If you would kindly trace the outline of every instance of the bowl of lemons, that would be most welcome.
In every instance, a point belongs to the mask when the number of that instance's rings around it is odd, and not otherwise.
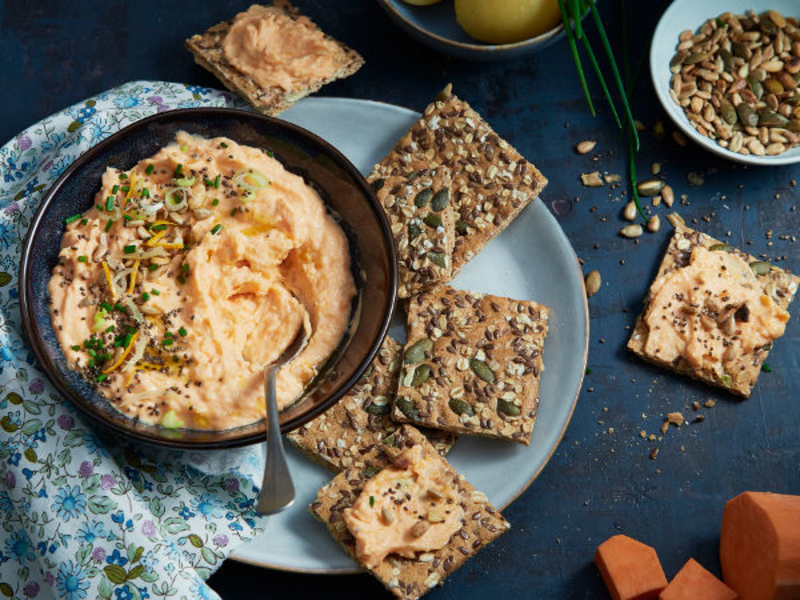
[[[565,33],[558,0],[378,0],[393,21],[418,41],[438,51],[459,58],[484,61],[513,59],[543,49],[562,37]]]

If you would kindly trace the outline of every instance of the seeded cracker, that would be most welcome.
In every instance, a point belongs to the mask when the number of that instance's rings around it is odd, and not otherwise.
[[[290,441],[313,460],[336,472],[349,467],[363,467],[363,456],[374,446],[393,433],[398,427],[390,417],[392,403],[397,387],[397,378],[400,368],[402,346],[387,336],[378,354],[367,372],[345,397],[323,414],[288,435]],[[424,430],[424,434],[440,454],[445,455],[457,439],[455,435],[438,430]]]
[[[392,415],[395,420],[453,432],[511,440],[528,446],[539,405],[538,389],[542,366],[542,352],[548,326],[549,309],[536,303],[461,291],[443,286],[432,292],[416,296],[408,303],[408,335],[400,381]]]
[[[433,168],[439,165],[446,165],[453,174],[453,205],[456,215],[456,236],[453,259],[453,271],[454,275],[492,239],[505,229],[523,208],[538,196],[547,184],[547,179],[509,144],[498,136],[476,111],[451,93],[448,86],[425,111],[423,117],[398,142],[393,150],[376,168],[376,176],[402,175],[419,168]]]
[[[693,248],[697,246],[723,248],[737,255],[751,265],[758,281],[763,285],[764,294],[772,298],[775,304],[786,310],[793,299],[798,287],[799,278],[786,271],[763,262],[756,258],[720,242],[703,233],[698,232],[678,224],[666,252],[654,281],[663,275],[688,264]],[[721,379],[711,370],[695,370],[682,358],[675,364],[671,361],[667,362],[645,352],[648,329],[643,317],[648,311],[649,295],[645,300],[642,314],[638,317],[634,331],[628,343],[628,348],[642,359],[677,373],[688,375],[700,381],[744,397],[749,397],[769,352],[769,347],[757,349],[748,355],[734,356],[725,366],[725,371],[731,375],[725,380]]]
[[[338,46],[338,51],[333,59],[339,69],[330,78],[312,78],[303,85],[288,90],[278,85],[262,87],[251,78],[229,63],[222,50],[222,44],[234,21],[230,20],[217,24],[201,34],[197,34],[186,40],[186,46],[194,55],[196,63],[211,72],[231,91],[241,95],[260,112],[269,115],[275,115],[287,109],[300,99],[317,91],[324,85],[338,79],[343,79],[355,73],[364,63],[363,58],[354,50],[326,35],[315,24],[311,24],[319,36],[335,42]],[[277,0],[266,10],[278,13],[285,21],[281,29],[287,37],[291,36],[293,24],[301,17],[299,11],[286,0]]]
[[[450,173],[445,167],[415,171],[410,177],[392,176],[384,178],[374,174],[368,178],[390,222],[398,257],[399,280],[398,293],[399,298],[406,298],[436,284],[448,281],[452,278],[452,258],[455,234],[454,217],[450,202]]]
[[[416,599],[443,582],[447,577],[461,566],[482,547],[492,541],[511,527],[498,511],[491,506],[483,493],[476,490],[442,458],[438,458],[446,464],[447,472],[452,475],[452,485],[458,489],[465,515],[462,527],[441,550],[420,554],[415,560],[390,555],[371,572],[395,596],[402,599]],[[310,507],[312,514],[326,524],[335,540],[356,560],[355,543],[343,520],[342,511],[351,506],[360,493],[364,483],[388,462],[389,457],[382,448],[375,447],[365,459],[369,466],[363,469],[351,468],[341,473],[318,492],[317,499]],[[426,452],[435,452],[427,440],[413,427],[403,426],[395,434],[395,447],[385,449],[393,454],[419,444],[423,445]]]

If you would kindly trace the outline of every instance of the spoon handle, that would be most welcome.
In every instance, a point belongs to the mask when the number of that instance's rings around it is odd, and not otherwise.
[[[267,417],[268,421],[266,462],[263,480],[258,499],[257,510],[262,515],[274,514],[288,508],[295,501],[295,490],[285,457],[280,427],[276,395],[276,379],[280,366],[274,365],[267,368],[265,377]]]

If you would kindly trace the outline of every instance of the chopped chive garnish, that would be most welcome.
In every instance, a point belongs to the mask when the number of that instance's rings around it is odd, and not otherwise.
[[[183,145],[181,148],[181,150],[182,152],[186,152],[188,148],[186,145]]]
[[[147,265],[148,272],[152,272],[158,269],[159,267],[159,265],[155,264],[151,264]]]
[[[128,344],[129,345],[132,338],[132,334],[128,333],[124,336],[122,346],[127,348]]]
[[[112,188],[112,194],[117,194],[119,190],[119,185],[114,185]]]
[[[148,188],[147,190],[146,188],[141,191],[141,196],[144,197],[149,197],[150,193]]]
[[[106,333],[109,333],[113,331],[114,330],[114,326],[112,325],[105,330]]]
[[[113,306],[109,304],[110,303],[104,301],[104,302],[101,303],[101,307],[108,312],[112,311],[113,310]]]
[[[161,225],[156,225],[151,227],[151,231],[156,231],[156,232],[164,230],[168,227],[167,226],[166,224],[159,224]]]
[[[154,295],[158,296],[160,295],[160,291],[156,289],[152,289],[151,292]]]
[[[132,216],[128,214],[124,214],[123,217],[123,218],[125,221],[129,221],[133,220],[133,218]]]
[[[221,142],[219,147],[226,148],[228,147],[227,143],[223,142]]]
[[[88,349],[88,353],[92,358],[96,358],[97,355],[95,350],[91,348]]]
[[[83,255],[77,257],[78,262],[84,263],[88,262],[88,260],[87,256]]]
[[[80,214],[75,214],[65,219],[65,224],[68,225],[76,221],[82,217],[82,215]]]
[[[136,250],[136,246],[134,245],[125,245],[123,249],[125,254],[130,254],[135,252]]]
[[[766,372],[768,373],[773,371],[773,370],[767,363],[763,363],[761,367],[761,371]]]
[[[73,351],[78,351],[82,348],[78,345],[74,345],[71,347]]]
[[[109,219],[106,224],[105,229],[106,232],[108,232],[111,228],[114,222],[113,220]]]
[[[223,229],[223,225],[221,224],[216,224],[211,230],[211,234],[216,234]]]
[[[114,205],[115,197],[113,196],[108,196],[106,200],[105,208],[107,212],[112,212],[114,209]]]
[[[98,211],[102,211],[103,209],[102,205],[98,204],[97,203],[96,207]]]
[[[116,303],[114,307],[115,310],[125,313],[126,311],[125,307],[121,304],[120,303]]]
[[[103,374],[100,374],[99,376],[98,374],[97,381],[100,383],[106,380],[107,379],[107,375]]]
[[[126,180],[128,177],[126,173],[121,173],[119,176],[120,179],[122,180]]]
[[[210,187],[214,185],[214,183],[213,181],[206,178],[205,180],[204,178],[204,183],[205,185]]]
[[[185,263],[181,265],[181,268],[184,274],[189,274],[189,271],[190,269],[188,264]]]
[[[150,297],[150,294],[147,292],[143,292],[142,295],[142,300],[145,302],[149,301]]]
[[[217,174],[214,180],[214,187],[219,189],[221,180],[221,175],[219,174]]]
[[[587,367],[585,371],[585,374],[588,375],[592,373],[592,369],[591,367]]]
[[[270,150],[267,150],[267,154],[270,158],[274,157],[274,153]]]
[[[86,226],[88,224],[88,220],[87,218],[83,218],[80,223],[82,224],[80,225]]]
[[[95,365],[95,360],[92,358],[90,358],[88,362],[88,366],[91,368],[93,368]]]
[[[219,203],[219,199],[214,199],[212,202],[212,206],[217,206]]]
[[[183,327],[182,326],[179,330],[179,334],[183,337],[184,337],[188,334],[187,330]]]
[[[174,342],[174,340],[169,338],[161,340],[161,344],[164,346],[169,346],[173,344]]]
[[[185,284],[185,280],[186,282],[184,275],[180,274],[179,276],[178,274],[177,280],[181,285]]]
[[[371,507],[373,507],[375,503],[375,499],[374,496],[370,496],[369,500],[370,506]]]
[[[165,332],[165,337],[170,338],[174,337],[174,334],[172,332],[168,331]]]
[[[122,191],[127,193],[128,192],[130,191],[130,186],[123,186],[121,189]]]
[[[238,210],[238,208],[234,208],[231,212],[230,214],[231,216],[235,216]]]
[[[181,175],[183,165],[179,163],[176,167],[175,172],[175,177],[177,177]]]
[[[150,164],[145,170],[146,174],[148,174],[148,175],[152,173],[154,169],[154,165],[152,164]]]

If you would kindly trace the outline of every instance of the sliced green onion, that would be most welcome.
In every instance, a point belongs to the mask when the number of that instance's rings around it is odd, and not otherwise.
[[[161,344],[166,347],[171,345],[174,343],[174,339],[170,338],[166,338],[161,341]]]
[[[103,374],[101,374],[97,376],[97,382],[101,383],[106,380],[108,379],[107,375]]]
[[[117,194],[120,188],[120,186],[118,185],[114,185],[112,188],[112,194]]]
[[[88,262],[88,260],[87,256],[83,255],[77,257],[78,262],[84,263]]]
[[[128,214],[124,214],[123,217],[124,220],[127,221],[133,220],[133,218],[132,216]]]
[[[71,347],[73,351],[80,351],[81,348],[80,345],[73,345]]]
[[[110,219],[106,222],[105,230],[107,233],[111,228],[113,225],[114,221]]]
[[[181,187],[189,187],[195,184],[195,177],[183,177],[176,180],[176,184]]]
[[[123,249],[125,254],[130,254],[136,252],[136,248],[137,249],[135,245],[125,245]]]
[[[219,174],[217,174],[214,180],[214,188],[217,188],[217,190],[220,186],[221,179],[221,175]]]
[[[81,219],[82,215],[80,214],[75,214],[65,219],[65,224],[68,225],[80,219]]]
[[[147,168],[145,170],[146,174],[149,175],[153,172],[154,168],[154,166],[153,164],[149,164]]]
[[[160,291],[156,289],[152,289],[151,292],[154,295],[158,296],[160,295]]]
[[[217,206],[219,203],[219,199],[216,199],[216,198],[211,202],[212,206]]]
[[[80,225],[86,226],[88,224],[88,220],[87,218],[83,218],[80,223],[82,224]]]
[[[126,180],[128,177],[129,176],[125,173],[121,173],[119,176],[120,179],[122,180]]]
[[[182,171],[183,165],[179,163],[180,164],[177,164],[175,171],[175,177],[179,177],[180,176]]]
[[[114,210],[114,206],[115,198],[114,196],[108,196],[106,200],[105,208],[107,212],[111,212]]]
[[[250,191],[255,191],[264,189],[270,185],[268,178],[260,172],[251,169],[247,171],[241,172],[234,176],[234,182],[241,188]]]
[[[147,265],[148,272],[152,272],[158,269],[159,267],[159,265],[155,264],[151,264]]]
[[[143,292],[142,295],[142,300],[145,302],[149,301],[150,297],[150,294],[147,292]]]
[[[185,337],[187,334],[188,336],[188,331],[183,327],[182,326],[179,330],[179,334],[183,337]]]
[[[150,196],[150,192],[149,189],[146,188],[141,191],[141,197],[148,197]]]
[[[227,143],[223,142],[221,142],[219,147],[226,148],[228,147]]]
[[[215,234],[214,235],[218,233],[223,229],[223,225],[221,224],[216,224],[211,230],[211,234]]]

